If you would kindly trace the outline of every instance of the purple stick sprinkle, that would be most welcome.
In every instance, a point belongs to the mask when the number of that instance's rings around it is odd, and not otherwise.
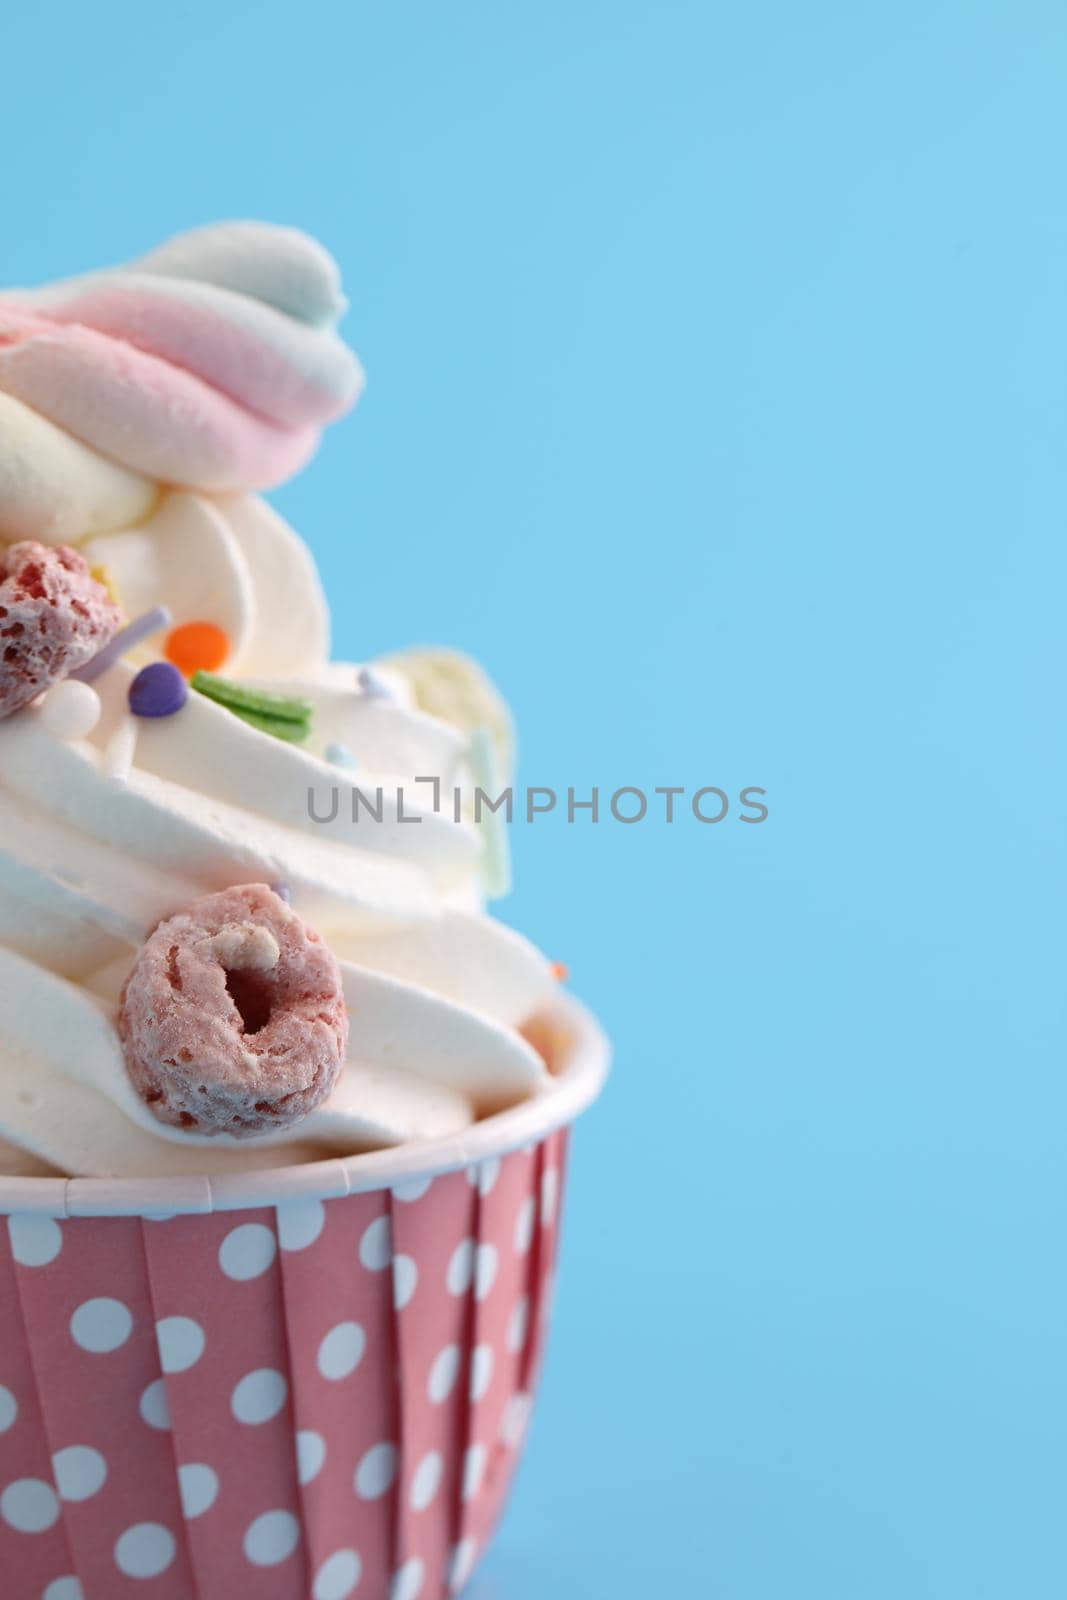
[[[288,904],[291,903],[291,892],[288,884],[281,882],[277,882],[269,886],[273,892],[281,899]]]
[[[160,605],[153,608],[123,628],[83,667],[71,673],[70,677],[89,684],[105,672],[124,654],[148,637],[171,624],[172,616],[167,607]]]

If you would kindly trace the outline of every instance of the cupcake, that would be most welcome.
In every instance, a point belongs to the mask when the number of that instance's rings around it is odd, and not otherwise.
[[[484,909],[508,884],[505,826],[473,797],[510,781],[511,719],[491,681],[461,654],[421,648],[363,664],[330,662],[328,612],[310,552],[259,493],[284,481],[313,455],[321,431],[358,400],[363,372],[336,331],[345,306],[334,261],[294,229],[234,222],[181,235],[130,266],[0,295],[0,1212],[0,1569],[11,1600],[230,1600],[431,1600],[461,1590],[492,1535],[524,1438],[547,1328],[569,1125],[601,1087],[605,1041],[540,952]]]

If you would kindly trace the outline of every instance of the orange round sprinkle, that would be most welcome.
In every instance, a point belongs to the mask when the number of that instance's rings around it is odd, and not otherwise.
[[[230,652],[230,642],[224,630],[212,622],[196,621],[178,626],[171,631],[166,640],[164,650],[166,658],[177,667],[189,679],[199,670],[214,672],[224,664]]]
[[[564,963],[557,961],[552,963],[550,969],[556,980],[562,983],[567,981],[569,977],[569,969]]]

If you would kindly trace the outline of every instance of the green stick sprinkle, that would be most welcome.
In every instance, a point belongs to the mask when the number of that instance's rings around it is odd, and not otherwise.
[[[304,742],[311,730],[312,706],[305,700],[273,694],[250,687],[242,683],[200,670],[190,680],[192,688],[259,730],[291,743]]]

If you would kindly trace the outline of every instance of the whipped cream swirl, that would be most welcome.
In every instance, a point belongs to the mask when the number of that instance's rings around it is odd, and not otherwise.
[[[362,388],[362,370],[335,331],[344,307],[336,266],[318,244],[294,230],[234,222],[181,236],[130,266],[0,297],[0,545],[27,538],[74,545],[106,575],[129,620],[162,603],[177,623],[211,620],[229,637],[224,673],[310,702],[313,734],[301,747],[272,738],[196,693],[176,717],[137,723],[132,768],[116,775],[111,752],[130,729],[126,692],[136,667],[162,651],[152,639],[97,680],[104,714],[88,739],[61,742],[33,706],[0,723],[0,1167],[117,1176],[238,1170],[372,1148],[454,1131],[550,1086],[544,1062],[519,1030],[550,998],[555,982],[542,955],[483,911],[482,844],[476,828],[431,810],[430,774],[448,788],[468,784],[468,723],[507,730],[506,712],[483,678],[442,657],[453,703],[457,671],[470,699],[450,721],[421,709],[434,656],[396,657],[375,669],[388,694],[367,693],[354,666],[328,662],[328,614],[310,552],[254,490],[281,482],[312,454],[323,426],[352,406]],[[114,1024],[118,992],[139,947],[156,923],[205,893],[251,881],[281,883],[340,958],[351,1021],[348,1065],[329,1101],[291,1131],[249,1141],[197,1137],[158,1123],[129,1084]],[[351,784],[383,799],[380,822],[350,804]],[[338,747],[352,754],[354,771],[336,765]]]

